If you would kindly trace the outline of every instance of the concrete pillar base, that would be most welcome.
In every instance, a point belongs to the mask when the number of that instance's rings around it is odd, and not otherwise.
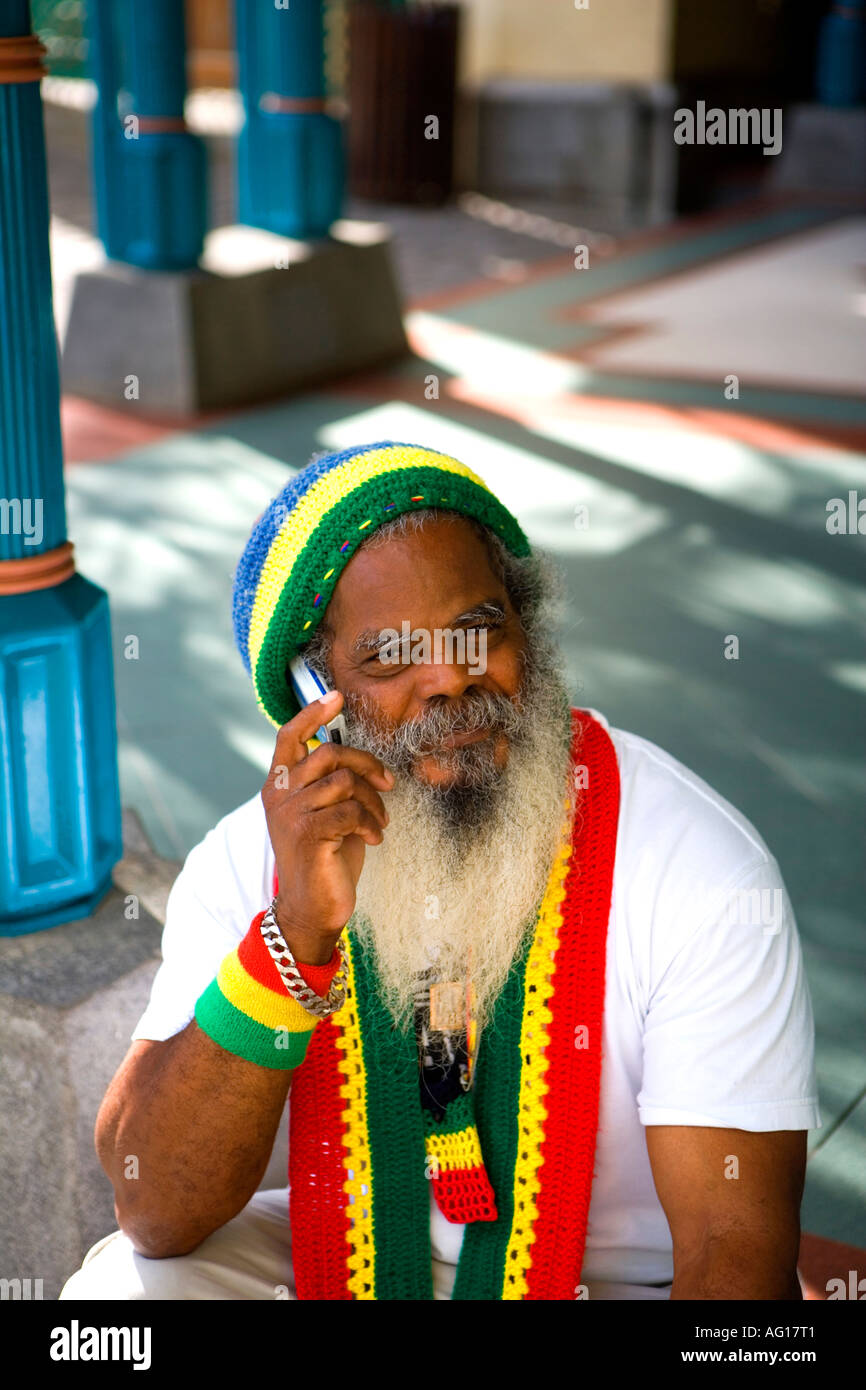
[[[822,106],[817,104],[799,104],[785,111],[783,146],[780,157],[766,160],[771,166],[769,183],[773,191],[811,192],[828,191],[861,197],[866,179],[866,109]]]
[[[494,78],[483,82],[464,105],[463,120],[471,128],[474,107],[476,165],[470,185],[480,192],[503,198],[530,196],[576,202],[589,222],[595,217],[627,226],[634,221],[665,221],[673,214],[676,192],[676,147],[672,141],[673,113],[678,101],[675,87],[666,83],[586,82],[576,81],[544,82],[532,79]]]
[[[112,1187],[99,1162],[92,1142],[96,1116],[109,1083],[130,1046],[130,1034],[145,1010],[160,961],[160,940],[167,896],[181,864],[157,856],[135,811],[123,811],[124,858],[114,868],[114,887],[91,916],[56,927],[49,933],[0,939],[0,1141],[0,1278],[22,1281],[21,1298],[56,1299],[65,1281],[78,1268],[89,1247],[117,1228]],[[287,1185],[288,1101],[259,1190]],[[137,899],[138,915],[132,915],[131,894]]]
[[[296,241],[246,226],[223,227],[209,234],[199,269],[181,272],[147,272],[115,261],[77,276],[62,357],[63,391],[146,414],[182,418],[210,410],[239,407],[278,397],[397,357],[409,350],[402,323],[400,297],[391,261],[389,232],[382,224],[342,221],[333,224],[330,238],[313,242]]]

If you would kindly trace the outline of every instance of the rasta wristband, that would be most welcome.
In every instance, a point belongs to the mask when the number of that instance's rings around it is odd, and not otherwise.
[[[222,961],[217,976],[197,1000],[194,1014],[199,1028],[227,1051],[266,1068],[278,1070],[291,1070],[303,1063],[309,1042],[318,1020],[289,995],[261,934],[262,912],[254,918],[246,935],[235,950]],[[337,947],[325,965],[298,964],[298,969],[307,984],[317,993],[326,996],[340,963]]]

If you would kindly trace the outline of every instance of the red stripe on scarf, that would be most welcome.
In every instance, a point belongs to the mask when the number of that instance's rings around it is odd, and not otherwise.
[[[330,1017],[318,1023],[309,1044],[304,1062],[292,1075],[290,1106],[297,1109],[291,1128],[289,1160],[290,1212],[293,1263],[297,1296],[301,1300],[335,1300],[335,1289],[339,1300],[352,1301],[353,1297],[347,1288],[350,1220],[347,1212],[344,1185],[348,1178],[341,1139],[347,1128],[342,1116],[346,1103],[339,1090],[346,1081],[338,1066],[342,1054],[336,1046],[337,1028]],[[332,1143],[322,1144],[322,1134],[332,1136]]]
[[[343,1288],[340,1300],[354,1301],[346,1286],[350,1223],[343,1186],[349,1176],[343,1164],[344,1151],[341,1142],[334,1142],[324,1153],[319,1130],[336,1137],[342,1135],[347,1127],[342,1119],[345,1102],[338,1092],[345,1080],[338,1066],[341,1054],[335,1045],[336,1029],[330,1017],[318,1022],[310,1040],[304,1062],[292,1075],[290,1102],[310,1118],[307,1124],[296,1123],[291,1132],[288,1177],[293,1270],[298,1299],[333,1300],[333,1288]],[[302,977],[317,992],[326,995],[339,961],[336,946],[329,962],[322,966],[298,965]],[[278,895],[279,880],[275,869],[272,888],[274,898]]]
[[[433,1186],[433,1194],[439,1208],[448,1221],[457,1224],[465,1224],[471,1221],[497,1221],[495,1198],[486,1169],[483,1164],[467,1168],[451,1169],[440,1167]]]
[[[553,1014],[545,1057],[550,1061],[544,1078],[549,1087],[545,1136],[541,1146],[540,1188],[531,1265],[527,1274],[527,1299],[575,1300],[582,1267],[595,1154],[599,1104],[607,932],[610,912],[619,807],[619,774],[614,746],[604,728],[584,711],[572,710],[572,736],[584,735],[574,762],[588,767],[587,786],[580,791],[571,858],[565,883],[566,897],[560,908],[564,918],[557,950],[553,993],[547,1004]],[[575,1026],[587,1027],[589,1047],[576,1048]],[[594,889],[591,899],[575,887],[574,875],[582,876]],[[590,874],[581,873],[590,864]]]

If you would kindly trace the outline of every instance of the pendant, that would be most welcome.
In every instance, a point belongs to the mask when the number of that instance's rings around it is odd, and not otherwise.
[[[465,983],[461,981],[439,982],[430,987],[430,1028],[435,1031],[461,1031],[466,1025]]]

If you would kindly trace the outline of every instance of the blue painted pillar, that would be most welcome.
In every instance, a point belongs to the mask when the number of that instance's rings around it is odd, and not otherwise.
[[[92,122],[93,171],[98,233],[110,257],[145,269],[182,270],[194,267],[201,253],[206,227],[206,156],[203,142],[187,130],[184,117],[186,40],[183,3],[173,0],[88,0],[87,17],[90,71],[99,91]]]
[[[323,0],[292,0],[285,7],[272,0],[235,0],[235,12],[239,83],[246,119],[238,140],[238,214],[240,222],[282,235],[300,238],[325,236],[332,222],[341,216],[344,184],[344,158],[341,123],[325,113]]]
[[[816,63],[816,95],[821,104],[837,107],[857,107],[866,103],[866,0],[844,0],[844,3],[834,3],[824,16],[819,27]]]
[[[66,531],[59,409],[60,392],[49,255],[47,178],[40,88],[42,46],[31,33],[28,0],[5,0],[0,10],[0,935],[20,934],[87,914],[109,886],[111,869],[121,853],[111,641],[107,596],[77,573]]]

